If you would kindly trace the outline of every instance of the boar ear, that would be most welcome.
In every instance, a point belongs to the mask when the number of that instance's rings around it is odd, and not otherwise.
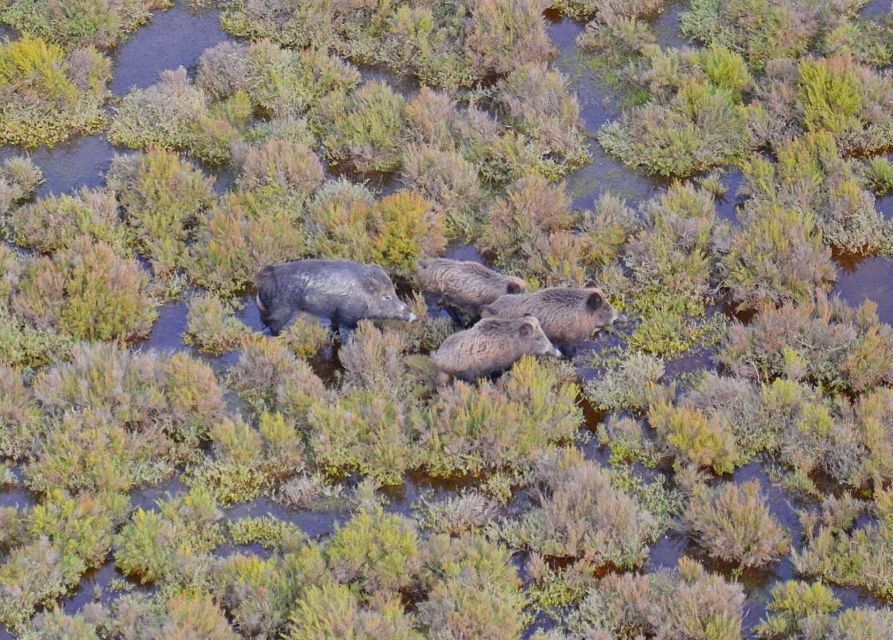
[[[506,286],[506,292],[509,294],[518,294],[523,292],[521,285],[517,281],[513,280],[509,280]]]
[[[536,318],[530,314],[525,314],[519,328],[519,336],[523,338],[529,337],[534,331],[537,324]]]
[[[596,291],[592,291],[588,297],[586,303],[587,307],[592,311],[596,311],[602,306],[603,302],[603,298],[600,292]]]

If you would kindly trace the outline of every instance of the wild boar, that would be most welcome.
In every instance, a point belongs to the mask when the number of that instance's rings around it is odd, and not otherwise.
[[[398,298],[391,279],[380,267],[344,260],[308,259],[268,266],[261,270],[256,278],[257,302],[262,321],[275,336],[289,324],[299,311],[331,321],[333,328],[354,329],[360,319],[397,319],[411,322],[416,318],[406,304]]]
[[[535,316],[516,318],[491,318],[480,320],[472,328],[450,335],[431,356],[443,378],[453,377],[469,381],[507,369],[525,354],[561,356],[561,352],[550,342]]]
[[[603,290],[596,288],[556,288],[543,289],[532,293],[510,294],[503,296],[482,309],[482,318],[493,317],[509,318],[530,315],[534,316],[539,320],[545,334],[554,342],[561,344],[574,344],[587,339],[599,328],[610,325],[619,319],[619,313],[605,300]]]
[[[521,278],[504,275],[476,262],[438,258],[418,262],[416,270],[417,280],[422,290],[439,296],[446,304],[477,315],[482,307],[509,293],[522,293],[527,291],[526,283]]]

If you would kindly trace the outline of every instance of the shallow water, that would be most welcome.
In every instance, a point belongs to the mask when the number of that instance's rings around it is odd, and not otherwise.
[[[157,81],[159,71],[183,66],[193,68],[203,50],[227,39],[213,11],[194,13],[181,3],[166,12],[160,12],[113,53],[115,75],[110,89],[121,96],[132,87],[146,87]],[[552,20],[547,29],[559,52],[556,64],[568,77],[580,101],[582,117],[591,135],[621,112],[619,103],[591,58],[575,47],[575,40],[584,26],[569,19]],[[50,150],[43,148],[32,151],[31,157],[43,170],[47,181],[39,189],[40,196],[100,185],[116,150],[102,135],[80,138]],[[666,183],[633,172],[603,152],[595,139],[590,137],[591,163],[568,177],[567,183],[576,207],[589,208],[602,193],[611,191],[636,204],[660,193]],[[858,259],[838,259],[838,281],[833,291],[854,305],[869,297],[878,302],[880,319],[893,323],[893,260],[871,257]],[[270,515],[295,524],[313,538],[325,537],[349,515],[345,512],[324,513],[289,509],[266,497],[225,511],[226,519]],[[801,544],[797,502],[769,481],[765,468],[756,461],[736,470],[732,481],[759,480],[774,515],[790,530],[796,546]],[[390,502],[387,509],[408,515],[419,499],[437,500],[458,493],[467,482],[441,483],[412,473],[402,487],[383,492]],[[183,343],[187,309],[184,301],[165,303],[149,336],[137,346],[167,351],[193,350]],[[749,572],[739,578],[748,588],[746,627],[749,631],[763,617],[772,583],[794,577],[790,560],[784,560],[761,572]],[[646,571],[675,566],[681,556],[690,554],[731,579],[731,569],[708,560],[686,534],[671,530],[651,547]],[[111,562],[84,577],[77,590],[62,603],[68,613],[81,609],[99,590],[108,598],[107,584],[120,576]],[[679,16],[686,3],[676,2],[655,21],[655,32],[661,45],[681,46],[687,42],[678,33]],[[176,476],[161,486],[134,491],[130,499],[133,506],[152,510],[158,500],[186,490]],[[721,177],[729,192],[717,202],[718,217],[734,222],[741,172],[730,172]],[[709,353],[697,353],[669,364],[671,373],[713,367]],[[0,506],[33,506],[34,498],[20,487],[0,493]],[[860,590],[834,588],[846,607],[877,603],[874,598]],[[364,69],[366,79],[385,79],[410,95],[418,86],[377,69]],[[336,350],[312,363],[319,374],[331,381],[338,370]],[[258,311],[252,297],[247,297],[237,317],[257,331],[261,329]],[[586,458],[607,464],[608,450],[592,438],[582,446]],[[449,248],[447,257],[484,262],[478,251],[470,245]],[[874,18],[890,14],[890,0],[872,1],[863,14]],[[238,359],[238,351],[214,358],[196,353],[221,371]],[[605,416],[584,405],[589,429],[593,429]],[[878,207],[888,217],[893,216],[893,195],[878,200]],[[374,184],[383,191],[394,187],[395,182],[387,177]],[[590,349],[602,347],[613,339],[601,337],[585,346]],[[225,188],[233,175],[226,171],[217,188]],[[533,628],[547,628],[552,625],[540,616]],[[580,365],[581,378],[591,377],[595,372]],[[516,561],[524,575],[525,554],[518,554]],[[16,637],[0,627],[0,640]],[[14,150],[0,148],[0,158],[9,156]],[[223,555],[240,548],[230,546],[220,550]],[[585,348],[578,361],[586,361]]]

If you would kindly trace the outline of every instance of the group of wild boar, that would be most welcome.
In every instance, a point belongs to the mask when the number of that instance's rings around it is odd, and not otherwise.
[[[416,271],[417,282],[422,291],[438,296],[441,304],[478,320],[473,326],[449,336],[431,356],[441,375],[469,381],[507,369],[525,354],[562,356],[556,345],[569,346],[587,339],[599,328],[614,323],[619,316],[598,288],[548,288],[528,293],[526,283],[520,278],[504,275],[475,262],[439,258],[419,262]],[[416,317],[397,295],[391,280],[381,267],[345,260],[308,259],[265,267],[257,276],[257,302],[262,321],[276,336],[300,313],[309,314],[331,322],[333,328],[352,329],[361,319],[396,319],[412,322]]]

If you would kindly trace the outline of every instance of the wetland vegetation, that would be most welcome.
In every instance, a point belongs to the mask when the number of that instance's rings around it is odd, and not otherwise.
[[[893,221],[893,18],[884,3],[853,0],[435,0],[427,2],[297,2],[282,0],[0,0],[0,639],[53,640],[253,639],[330,640],[885,640],[893,635]],[[413,274],[417,260],[441,256],[478,260],[538,288],[597,286],[628,319],[549,360],[526,356],[499,377],[439,384],[429,354],[460,327],[436,299],[422,295]],[[252,282],[263,266],[303,258],[344,258],[382,265],[418,320],[366,322],[347,333],[302,316],[276,337],[262,331]]]

